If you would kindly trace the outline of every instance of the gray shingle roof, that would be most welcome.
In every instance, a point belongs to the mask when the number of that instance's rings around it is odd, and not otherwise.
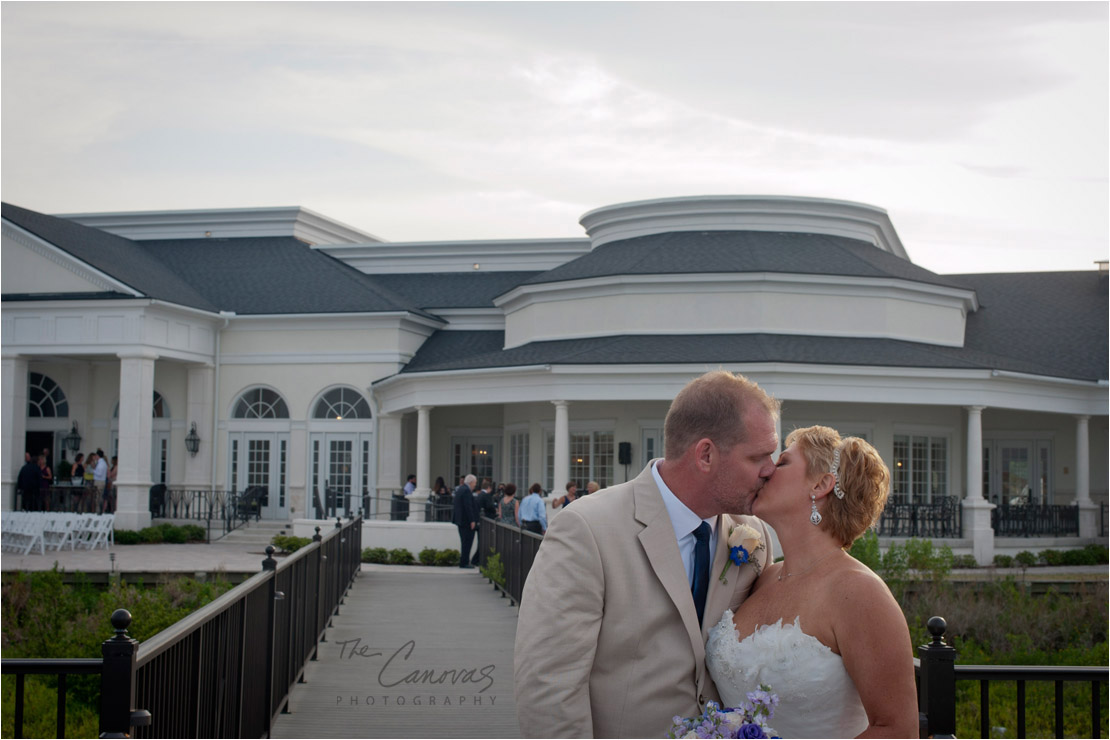
[[[959,287],[964,286],[860,240],[817,234],[752,231],[703,231],[654,234],[605,244],[565,264],[526,280],[524,284],[537,284],[617,275],[757,272],[899,278],[932,284]]]
[[[1029,372],[1083,379],[1107,379],[1110,362],[1110,294],[1107,276],[1092,271],[972,274],[951,276],[976,289],[981,308],[968,316],[965,333],[965,344],[990,355],[1020,358],[1035,369]]]
[[[510,290],[529,278],[541,273],[534,271],[508,271],[502,272],[476,271],[471,273],[422,273],[388,274],[376,276],[376,282],[389,288],[415,306],[431,310],[443,308],[494,308],[493,299]]]
[[[149,297],[211,311],[220,310],[185,280],[134,241],[65,219],[49,216],[3,202],[0,212],[3,218],[63,250],[91,266]]]
[[[2,217],[147,296],[209,311],[231,311],[241,314],[333,313],[404,311],[435,319],[379,281],[292,237],[274,237],[135,241],[65,219],[46,215],[4,203]],[[71,298],[88,299],[84,293]],[[21,298],[10,294],[8,301]]]
[[[222,309],[242,314],[332,313],[405,311],[430,317],[380,282],[321,251],[315,250],[294,237],[221,238],[139,241],[146,250],[188,281],[211,302]]]

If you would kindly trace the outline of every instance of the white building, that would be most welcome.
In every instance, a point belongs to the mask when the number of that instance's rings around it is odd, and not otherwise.
[[[441,474],[450,486],[464,473],[561,490],[567,480],[622,483],[661,451],[661,427],[670,399],[690,378],[717,366],[744,373],[783,401],[782,431],[819,422],[869,439],[892,466],[896,497],[921,502],[956,496],[963,510],[963,539],[984,562],[992,553],[991,505],[1021,499],[1033,505],[1076,505],[1081,540],[1100,536],[1107,496],[1108,294],[1105,271],[939,275],[912,264],[885,210],[857,203],[795,197],[721,196],[655,200],[602,207],[582,216],[582,239],[393,243],[298,208],[87,214],[53,217],[4,204],[2,238],[3,506],[11,509],[24,449],[60,449],[75,422],[83,449],[120,450],[118,527],[148,525],[148,491],[153,481],[190,490],[269,488],[264,517],[286,520],[312,513],[314,488],[387,495],[416,472],[419,498]],[[195,457],[186,452],[185,439],[194,426],[201,445]]]

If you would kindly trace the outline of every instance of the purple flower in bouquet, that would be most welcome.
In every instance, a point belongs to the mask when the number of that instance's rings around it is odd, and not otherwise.
[[[760,725],[752,723],[742,725],[738,730],[736,737],[739,738],[766,738],[768,737]]]

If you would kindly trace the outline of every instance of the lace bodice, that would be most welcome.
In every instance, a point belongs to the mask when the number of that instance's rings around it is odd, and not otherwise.
[[[863,732],[868,726],[867,716],[855,686],[840,657],[814,637],[803,632],[798,617],[793,624],[784,624],[781,619],[774,624],[760,626],[754,633],[740,641],[732,621],[734,612],[727,610],[719,623],[710,630],[706,650],[706,664],[719,692],[724,707],[736,707],[744,701],[747,693],[766,683],[779,698],[779,704],[769,724],[784,738],[852,738]]]

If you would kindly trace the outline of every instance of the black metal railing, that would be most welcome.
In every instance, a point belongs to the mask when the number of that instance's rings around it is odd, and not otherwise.
[[[889,500],[880,518],[878,532],[881,537],[960,538],[962,525],[962,510],[959,500],[954,496],[933,497],[931,501],[915,501],[907,497],[892,495]]]
[[[1017,737],[1026,737],[1026,683],[1031,682],[1052,682],[1054,686],[1054,728],[1056,738],[1064,737],[1064,682],[1090,683],[1091,703],[1090,707],[1091,737],[1099,737],[1102,730],[1100,685],[1110,681],[1110,668],[1098,666],[1017,666],[995,665],[959,665],[955,663],[956,650],[944,643],[943,638],[947,625],[943,618],[931,617],[926,624],[933,640],[930,644],[919,646],[915,668],[918,682],[921,737],[956,736],[956,682],[962,680],[980,681],[980,737],[990,737],[990,682],[995,681],[1014,681],[1017,689]]]
[[[234,489],[228,492],[221,489],[211,490],[153,486],[149,494],[149,509],[153,519],[191,520],[205,524],[209,542],[214,532],[219,536],[225,535],[246,524],[252,518],[258,518],[261,510],[260,494],[251,488],[241,493]]]
[[[1079,536],[1079,508],[1074,505],[1040,505],[1031,504],[1001,504],[991,511],[991,523],[996,537]]]
[[[51,675],[57,677],[56,734],[58,738],[66,738],[66,728],[67,677],[71,675],[101,675],[103,659],[92,659],[3,659],[2,674],[15,676],[14,718],[13,733],[16,738],[24,737],[25,718],[24,707],[25,676],[30,675]]]
[[[415,521],[414,510],[417,505],[404,497],[402,489],[378,489],[375,496],[365,489],[361,495],[341,489],[326,487],[321,495],[320,488],[313,486],[313,511],[317,519],[361,516],[365,520],[388,521]],[[424,503],[424,521],[451,523],[453,510],[453,494],[439,496],[433,494]]]
[[[504,570],[504,584],[493,584],[511,599],[514,604],[520,605],[525,581],[544,536],[491,519],[483,517],[480,521],[482,549],[479,556],[481,565],[486,566],[491,552],[499,554]]]
[[[59,675],[59,737],[64,737],[65,674],[100,673],[100,731],[104,737],[268,737],[276,715],[286,707],[292,686],[302,677],[306,662],[315,657],[316,649],[360,568],[362,520],[357,519],[338,523],[322,537],[318,528],[313,542],[278,564],[270,546],[261,572],[140,645],[125,634],[131,618],[124,609],[111,615],[117,635],[104,643],[102,660],[3,660],[3,673],[17,675],[16,738],[23,735],[23,676],[29,673]]]

